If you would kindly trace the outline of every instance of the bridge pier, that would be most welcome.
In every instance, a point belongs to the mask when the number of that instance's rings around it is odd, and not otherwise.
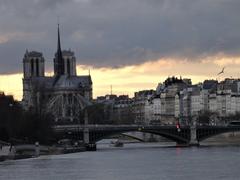
[[[96,151],[97,150],[97,146],[96,143],[87,143],[89,144],[85,144],[86,151]]]
[[[89,144],[90,141],[89,136],[89,129],[88,128],[84,128],[83,132],[84,130],[83,134],[84,138],[84,142],[85,144]]]
[[[84,117],[84,123],[83,138],[86,150],[89,151],[96,151],[96,143],[90,143],[89,130],[88,126],[87,128],[88,122],[88,117],[87,110],[85,110]]]
[[[35,157],[38,157],[40,155],[40,151],[39,142],[35,142]]]
[[[197,139],[197,130],[196,126],[191,126],[190,128],[191,136],[190,143],[189,141],[189,146],[199,146],[199,141]]]
[[[96,151],[97,147],[96,148],[96,143],[94,142],[95,143],[90,142],[89,133],[89,129],[88,128],[84,128],[84,141],[85,147],[87,151]]]

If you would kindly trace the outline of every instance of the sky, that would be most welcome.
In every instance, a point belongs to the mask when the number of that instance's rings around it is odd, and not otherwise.
[[[189,78],[195,83],[208,79],[222,80],[227,77],[240,78],[240,10],[240,0],[234,0],[120,0],[31,0],[0,0],[0,89],[20,100],[22,95],[22,60],[26,49],[43,52],[47,74],[52,74],[53,57],[57,47],[57,23],[60,22],[62,49],[70,49],[74,51],[77,59],[77,71],[79,75],[87,75],[90,68],[93,81],[93,91],[94,97],[102,95],[109,94],[111,85],[115,94],[128,94],[132,96],[135,91],[146,89],[155,89],[158,83],[163,81],[168,77],[174,75],[178,77]],[[225,66],[225,73],[217,77],[217,73]]]

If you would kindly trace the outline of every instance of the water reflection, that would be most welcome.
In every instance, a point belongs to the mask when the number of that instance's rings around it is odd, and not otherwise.
[[[0,179],[17,180],[30,180],[34,179],[39,180],[51,180],[55,179],[60,180],[73,180],[77,179],[92,180],[135,180],[146,180],[161,179],[165,180],[179,179],[177,180],[194,179],[198,180],[207,179],[225,179],[232,180],[237,179],[240,175],[238,165],[240,161],[240,146],[223,147],[179,148],[174,147],[174,144],[160,144],[156,143],[152,144],[143,144],[139,143],[135,144],[127,144],[123,147],[119,148],[113,148],[108,145],[103,143],[98,145],[99,150],[96,152],[85,152],[73,154],[49,156],[43,156],[38,158],[32,159],[13,161],[0,162]]]

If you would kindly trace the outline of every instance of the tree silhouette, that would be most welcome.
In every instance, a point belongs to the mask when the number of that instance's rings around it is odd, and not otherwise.
[[[38,141],[45,144],[50,142],[53,138],[52,122],[53,122],[51,115],[46,113],[28,110],[28,111],[24,110],[21,106],[19,102],[15,101],[12,96],[6,96],[3,92],[0,95],[0,140],[11,142],[22,142],[33,143],[36,141]]]

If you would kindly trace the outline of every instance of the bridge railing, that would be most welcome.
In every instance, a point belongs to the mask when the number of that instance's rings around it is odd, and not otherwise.
[[[149,129],[153,129],[170,128],[176,128],[176,126],[174,125],[137,125],[133,124],[131,125],[127,124],[117,125],[108,125],[110,124],[102,125],[95,124],[83,125],[79,125],[75,124],[77,125],[57,125],[52,128],[56,131],[64,131],[79,130],[90,129],[88,130],[95,129],[129,129],[134,129],[138,130]],[[189,128],[189,126],[181,126],[181,128]]]

